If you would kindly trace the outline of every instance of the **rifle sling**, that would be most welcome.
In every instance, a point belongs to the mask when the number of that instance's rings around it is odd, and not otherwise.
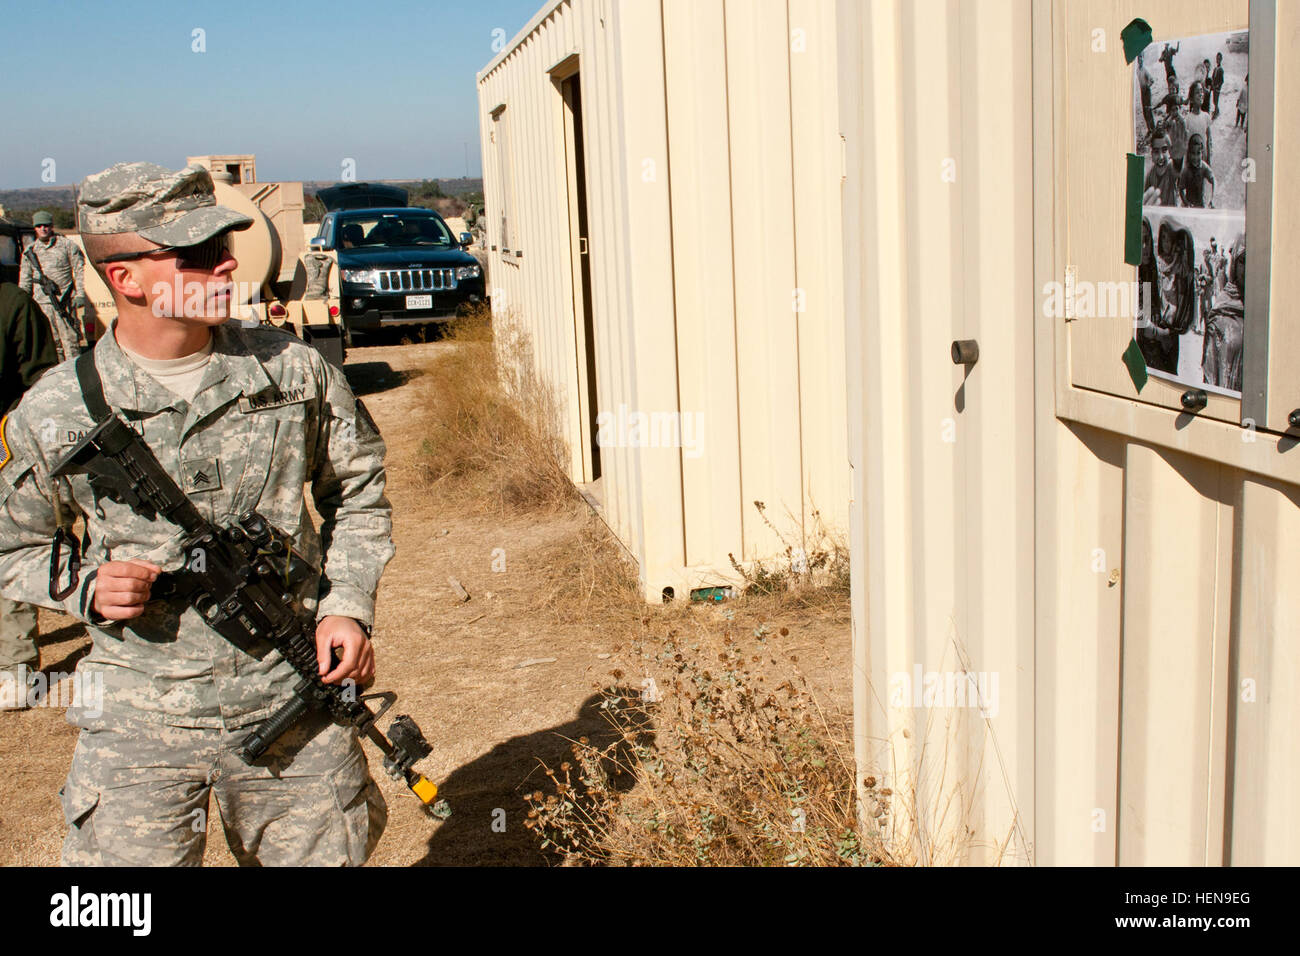
[[[93,420],[98,424],[110,417],[112,413],[105,398],[101,379],[94,360],[94,349],[88,349],[76,358],[75,367],[80,389],[86,406]]]

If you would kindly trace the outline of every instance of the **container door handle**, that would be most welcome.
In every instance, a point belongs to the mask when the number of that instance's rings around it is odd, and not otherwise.
[[[979,349],[978,342],[972,338],[965,340],[954,340],[951,345],[951,356],[953,363],[957,365],[972,366],[977,363],[979,356]]]

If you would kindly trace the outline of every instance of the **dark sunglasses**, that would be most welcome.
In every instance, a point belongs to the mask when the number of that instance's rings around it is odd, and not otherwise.
[[[165,246],[137,252],[120,253],[100,259],[99,264],[132,261],[157,256],[174,256],[177,260],[177,269],[210,271],[223,262],[228,254],[228,234],[221,233],[195,245],[183,246]]]

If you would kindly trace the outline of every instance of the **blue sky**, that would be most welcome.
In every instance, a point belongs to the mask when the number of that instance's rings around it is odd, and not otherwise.
[[[7,90],[0,94],[0,188],[41,187],[43,162],[53,158],[56,183],[68,184],[119,161],[148,160],[179,169],[188,154],[256,153],[259,180],[338,180],[344,159],[355,159],[357,179],[453,177],[466,174],[466,142],[471,176],[481,175],[475,77],[505,40],[511,39],[543,5],[543,0],[351,0],[223,0],[217,3],[143,2],[139,0],[0,0],[0,41]],[[205,30],[206,53],[193,51],[195,29]]]

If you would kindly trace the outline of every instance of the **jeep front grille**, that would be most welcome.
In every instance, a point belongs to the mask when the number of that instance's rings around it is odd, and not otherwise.
[[[382,292],[416,292],[445,290],[455,288],[455,278],[454,269],[448,268],[432,269],[378,270],[378,290]]]

